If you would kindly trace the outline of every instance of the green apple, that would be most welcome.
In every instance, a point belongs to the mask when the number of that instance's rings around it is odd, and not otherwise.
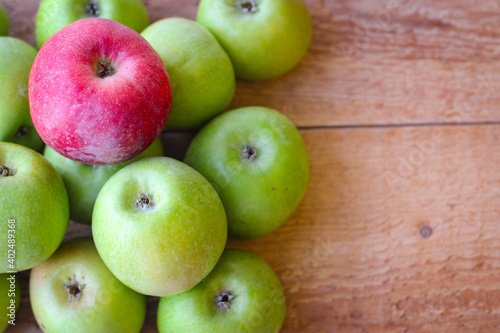
[[[0,70],[2,74],[0,76],[0,106],[0,141],[11,142],[17,143],[28,147],[37,150],[43,146],[43,142],[37,133],[33,125],[30,113],[28,97],[28,84],[30,72],[37,53],[35,48],[23,41],[16,38],[8,37],[0,37]]]
[[[311,43],[312,37],[312,21],[306,6],[302,0],[201,0],[198,9],[197,20],[211,31],[228,54],[232,62],[237,76],[241,78],[253,80],[264,80],[279,77],[292,69],[306,53]]]
[[[286,304],[280,281],[270,266],[262,259],[251,252],[233,249],[229,249],[224,252],[215,268],[205,279],[192,289],[183,293],[162,298],[159,304],[157,320],[160,333],[174,333],[189,332],[193,333],[210,332],[260,332],[264,333],[279,332],[285,318]]]
[[[91,239],[80,238],[62,245],[49,260],[40,265],[33,268],[30,278],[30,295],[31,305],[38,325],[46,332],[70,332],[74,333],[101,332],[140,332],[145,319],[146,309],[146,297],[128,288],[115,278],[103,262],[98,253]]]
[[[62,241],[68,226],[69,216],[69,209],[68,196],[63,181],[52,165],[40,154],[26,147],[11,143],[0,142],[0,245],[0,258],[10,258],[0,261],[0,273],[5,273],[11,271],[21,271],[29,269],[43,262],[53,254]],[[15,251],[15,258],[8,257]]]
[[[4,332],[4,330],[10,325],[16,325],[16,317],[15,319],[16,312],[20,304],[21,297],[21,291],[19,283],[17,278],[15,274],[0,274],[0,332]]]
[[[37,43],[39,48],[54,34],[66,26],[80,19],[95,17],[104,18],[116,21],[125,25],[140,33],[149,23],[149,18],[145,6],[141,0],[43,0],[40,5],[37,16],[36,23],[36,35]]]
[[[182,129],[198,127],[226,109],[232,100],[235,89],[235,75],[230,59],[214,37],[206,28],[196,22],[181,18],[168,18],[154,23],[142,32],[143,37],[147,40],[160,55],[167,68],[172,86],[172,107],[166,127],[174,129]]]
[[[70,218],[74,221],[87,224],[91,224],[92,214],[95,202],[99,192],[109,178],[119,170],[127,165],[144,158],[156,156],[163,156],[163,146],[159,137],[147,149],[137,156],[128,161],[112,165],[90,165],[74,161],[59,154],[47,145],[45,148],[44,155],[47,159],[55,168],[62,177],[68,193],[70,208]]]
[[[7,36],[9,31],[9,22],[7,13],[1,3],[0,4],[0,36]]]
[[[208,181],[196,171],[183,163],[167,157],[153,157],[138,161],[120,170],[108,180],[100,192],[95,205],[92,222],[92,231],[96,246],[104,262],[116,277],[126,285],[143,294],[155,296],[165,296],[185,291],[195,286],[213,269],[223,251],[227,236],[227,225],[225,212],[219,197]]]
[[[259,107],[247,107],[228,112],[214,119],[199,132],[190,145],[184,161],[206,177],[218,192],[226,211],[229,235],[235,238],[248,239],[260,237],[273,231],[286,221],[300,203],[306,191],[309,177],[309,166],[306,148],[299,132],[290,120],[275,110]]]

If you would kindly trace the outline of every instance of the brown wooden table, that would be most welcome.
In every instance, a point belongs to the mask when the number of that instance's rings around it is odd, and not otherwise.
[[[259,105],[278,109],[291,118],[300,129],[307,145],[311,163],[311,180],[307,195],[297,211],[279,230],[261,239],[242,242],[230,241],[228,245],[254,251],[270,263],[281,279],[287,297],[287,312],[283,332],[499,332],[500,322],[500,93],[500,0],[308,0],[308,5],[314,20],[314,40],[309,53],[295,70],[281,78],[266,82],[239,82],[232,107]],[[0,0],[6,7],[12,20],[12,34],[34,44],[34,21],[38,0]],[[152,21],[173,16],[195,18],[197,1],[148,0],[147,5]],[[16,327],[7,332],[39,332],[29,306],[28,283],[29,272],[22,275],[23,298]],[[163,134],[167,155],[181,158],[193,132]],[[144,332],[155,332],[157,298],[150,298]],[[71,223],[67,238],[89,233],[91,228]]]

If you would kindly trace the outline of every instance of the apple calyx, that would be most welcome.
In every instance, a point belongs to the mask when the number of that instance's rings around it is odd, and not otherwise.
[[[85,9],[87,14],[92,17],[97,17],[101,14],[101,10],[96,0],[92,0],[86,5]]]
[[[138,209],[143,211],[147,211],[152,209],[154,205],[154,202],[152,198],[152,195],[148,193],[144,194],[145,193],[139,193],[138,195],[139,199],[136,201],[135,205]]]
[[[253,13],[257,12],[258,9],[257,4],[257,0],[244,0],[244,1],[237,2],[235,6],[243,13]]]
[[[242,148],[242,158],[249,161],[252,161],[256,159],[258,155],[257,150],[250,144],[249,144]]]
[[[14,176],[16,172],[16,170],[12,168],[7,167],[7,166],[2,164],[1,166],[0,164],[0,176],[5,177]]]
[[[229,291],[227,290],[223,290],[215,296],[215,305],[220,309],[226,310],[227,309],[231,308],[232,302],[234,298],[233,294]]]
[[[76,276],[74,276],[74,279],[68,278],[69,282],[62,285],[66,290],[68,294],[68,301],[71,302],[75,297],[77,301],[79,301],[82,295],[82,293],[86,285],[84,283],[83,285],[76,281]]]
[[[17,132],[16,131],[15,136],[21,138],[25,138],[29,133],[31,129],[30,128],[28,125],[21,125]]]
[[[114,68],[110,62],[103,59],[99,60],[99,61],[97,65],[97,69],[96,73],[99,78],[103,79],[106,77],[112,76],[116,73],[116,69]]]

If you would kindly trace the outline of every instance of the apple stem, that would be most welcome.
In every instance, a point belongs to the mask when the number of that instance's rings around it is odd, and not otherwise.
[[[68,278],[69,282],[62,285],[67,290],[68,294],[68,301],[71,302],[75,297],[78,302],[80,299],[83,291],[86,285],[84,283],[83,285],[76,281],[76,276],[74,276],[74,279]]]
[[[251,145],[249,144],[242,148],[242,155],[244,159],[253,161],[254,160],[257,158],[258,154],[257,155],[257,150]]]
[[[215,303],[218,308],[223,309],[228,309],[232,306],[232,301],[234,298],[233,294],[229,291],[227,290],[223,290],[215,296]]]
[[[97,65],[97,76],[103,79],[103,78],[114,75],[116,72],[115,68],[107,61],[105,60],[100,60]]]
[[[154,201],[152,199],[152,195],[148,194],[150,193],[142,194],[144,193],[139,193],[138,197],[139,197],[135,204],[136,207],[141,210],[148,210],[152,209],[154,205]]]
[[[12,168],[7,167],[7,166],[2,164],[1,166],[0,164],[0,176],[5,177],[14,176],[14,175],[16,172],[16,170]]]
[[[86,6],[86,13],[90,16],[94,17],[98,17],[101,13],[100,7],[99,6],[96,0],[91,0]]]
[[[257,0],[246,0],[239,2],[235,5],[241,12],[246,13],[253,13],[257,12],[258,9],[257,4]]]

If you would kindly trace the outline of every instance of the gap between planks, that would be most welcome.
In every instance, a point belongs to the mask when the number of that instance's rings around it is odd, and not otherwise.
[[[427,122],[421,123],[411,123],[389,124],[360,124],[356,125],[350,124],[342,125],[320,126],[301,126],[297,127],[300,131],[315,130],[321,130],[336,129],[340,130],[345,129],[372,129],[395,128],[402,128],[425,127],[451,127],[486,126],[500,126],[500,121],[487,121],[483,122],[472,122],[450,123]],[[161,134],[179,134],[186,133],[195,134],[201,129],[193,129],[191,130],[164,130]]]

